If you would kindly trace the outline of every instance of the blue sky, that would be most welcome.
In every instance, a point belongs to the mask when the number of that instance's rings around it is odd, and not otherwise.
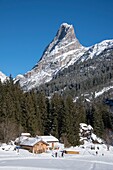
[[[41,56],[46,46],[51,42],[60,26],[63,22],[73,25],[75,30],[76,35],[82,45],[86,46],[90,46],[95,44],[103,40],[108,39],[113,39],[113,0],[0,0],[0,70],[8,76],[11,74],[14,78],[18,74],[23,74],[32,69],[33,66],[37,63]]]

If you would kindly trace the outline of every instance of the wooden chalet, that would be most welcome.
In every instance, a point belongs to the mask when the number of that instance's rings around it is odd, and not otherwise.
[[[30,137],[26,139],[21,142],[20,145],[21,148],[24,149],[28,150],[33,153],[42,153],[47,151],[48,147],[48,143],[47,143],[44,141],[38,138],[37,138]]]
[[[48,148],[51,149],[55,149],[59,147],[59,140],[55,137],[51,135],[49,136],[36,136],[38,137],[42,140],[49,144]]]

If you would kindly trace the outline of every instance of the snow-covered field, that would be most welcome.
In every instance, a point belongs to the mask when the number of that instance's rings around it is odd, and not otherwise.
[[[13,151],[9,150],[9,151],[2,150],[2,148],[0,148],[0,170],[84,170],[113,170],[113,147],[110,147],[110,149],[108,152],[105,145],[95,145],[95,150],[91,150],[90,147],[92,145],[86,145],[85,148],[79,147],[73,148],[69,148],[69,150],[75,150],[80,152],[80,154],[76,155],[74,155],[64,154],[64,157],[60,157],[60,152],[58,152],[58,157],[53,157],[51,152],[39,154],[33,154],[28,152],[28,151],[20,149],[19,154],[17,151]],[[98,151],[98,153],[96,156],[96,151]]]

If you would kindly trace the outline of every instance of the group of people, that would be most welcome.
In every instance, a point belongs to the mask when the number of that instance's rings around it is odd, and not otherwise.
[[[54,157],[59,157],[57,156],[61,157],[64,157],[64,151],[54,151],[52,155]]]

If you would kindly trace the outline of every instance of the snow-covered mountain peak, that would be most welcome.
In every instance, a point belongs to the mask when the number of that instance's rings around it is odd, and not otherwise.
[[[40,59],[33,68],[33,69],[22,76],[22,75],[17,76],[15,80],[15,81],[19,81],[22,88],[26,91],[30,90],[37,87],[50,81],[58,72],[58,71],[62,70],[67,67],[68,67],[78,61],[82,62],[86,60],[94,58],[95,56],[99,56],[104,50],[113,48],[113,40],[108,40],[102,41],[102,42],[87,48],[81,45],[77,38],[76,37],[73,26],[66,23],[63,23],[59,28],[59,29],[56,34],[56,35],[49,45],[46,47]]]
[[[66,23],[62,23],[61,26],[61,27],[65,27],[68,28],[73,26],[71,25]]]
[[[7,76],[0,71],[0,81],[3,82],[6,80]]]
[[[65,39],[66,34],[71,34],[71,38],[73,38],[74,40],[75,36],[74,30],[73,26],[66,23],[65,23],[61,24],[61,25],[57,33],[56,37],[59,41],[63,39],[64,37]],[[69,38],[69,37],[68,36],[68,38]]]
[[[23,77],[21,76],[15,77],[17,78],[15,79],[20,81],[20,85],[26,90],[29,90],[42,84],[47,82],[51,80],[53,76],[54,75],[61,69],[66,67],[68,65],[72,64],[80,58],[86,50],[86,48],[81,45],[75,35],[74,29],[73,26],[66,23],[63,23],[60,27],[55,37],[52,41],[45,49],[40,60],[31,71],[27,72]]]
[[[82,46],[77,39],[75,35],[74,29],[72,25],[69,25],[65,23],[64,23],[60,26],[59,30],[58,30],[56,35],[52,42],[46,47],[41,58],[41,60],[43,59],[47,59],[49,57],[50,59],[50,56],[53,56],[54,58],[59,55],[66,53],[68,51],[79,49],[81,46],[82,48]]]

